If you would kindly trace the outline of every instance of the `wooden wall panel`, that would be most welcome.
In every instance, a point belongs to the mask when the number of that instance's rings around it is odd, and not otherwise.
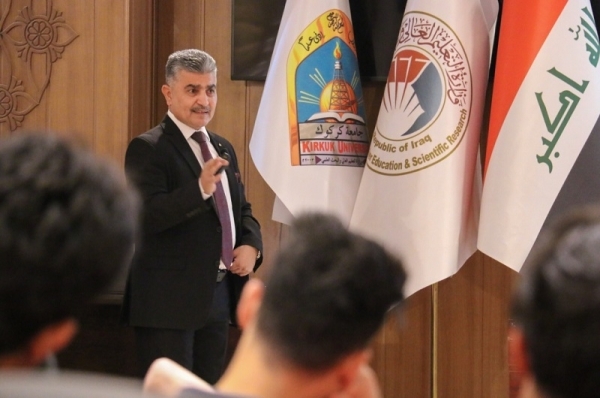
[[[95,62],[94,33],[94,2],[79,2],[75,4],[68,0],[54,0],[53,7],[57,10],[61,11],[66,22],[78,36],[66,47],[61,58],[53,65],[51,79],[42,105],[47,111],[47,119],[42,127],[47,127],[69,136],[76,137],[87,145],[93,148],[93,136],[95,131],[94,120],[94,107],[96,92],[94,82]]]
[[[173,51],[190,48],[195,48],[204,49],[206,24],[205,23],[206,13],[205,9],[206,5],[206,1],[202,0],[182,0],[174,3],[173,30],[173,34],[174,42]],[[219,70],[221,66],[219,60],[217,60]]]
[[[478,251],[456,275],[438,284],[437,312],[439,321],[435,324],[437,340],[437,366],[438,376],[436,385],[439,397],[480,397],[501,398],[508,397],[509,390],[507,344],[508,309],[513,284],[517,274],[513,271],[479,252]]]
[[[3,32],[2,43],[0,47],[0,81],[3,105],[0,131],[4,137],[20,130],[40,130],[47,126],[48,113],[45,103],[47,96],[47,86],[52,64],[45,54],[35,52],[27,41],[27,36],[32,37],[26,30],[26,24],[38,15],[47,15],[49,11],[45,1],[27,1],[23,0],[7,1],[0,1],[0,12],[2,16],[2,24],[0,28]],[[25,42],[24,51],[20,54],[16,42]],[[48,43],[48,36],[40,38],[41,48]],[[24,12],[27,6],[28,12]]]
[[[436,303],[437,321],[435,326],[436,346],[436,371],[437,375],[435,387],[439,398],[479,398],[484,397],[482,382],[484,369],[482,356],[483,308],[483,269],[482,254],[476,253],[467,262],[456,275],[438,283],[438,291]],[[502,398],[502,395],[497,395],[496,398]]]
[[[39,105],[34,108],[30,114],[25,115],[25,119],[22,127],[29,126],[28,128],[37,130],[44,126],[48,123],[49,114],[46,105],[48,102],[47,96],[50,83],[48,79],[51,77],[53,71],[57,69],[59,65],[64,66],[58,59],[56,63],[51,63],[51,58],[46,54],[36,53],[36,51],[31,51],[27,56],[27,50],[17,58],[13,55],[15,69],[21,69],[19,73],[15,75],[23,85],[26,93],[32,96],[32,100],[39,101]],[[29,18],[33,19],[40,15],[50,15],[55,9],[49,7],[49,4],[39,1],[25,2],[21,1],[10,4],[10,15],[13,16],[6,23],[12,20],[13,23],[24,20],[25,24],[29,22]],[[20,35],[21,28],[9,30],[9,36],[16,38]],[[27,46],[31,47],[31,43],[26,38],[31,39],[30,32],[26,27],[23,38],[27,42]],[[26,72],[23,71],[28,67],[22,68],[28,63],[31,69]],[[40,42],[45,41],[46,37],[40,37]],[[28,6],[29,12],[24,12]],[[22,108],[20,103],[18,108]],[[49,50],[49,46],[45,49]]]
[[[3,100],[6,93],[6,88],[10,83],[10,78],[13,72],[12,71],[13,66],[11,61],[12,51],[4,45],[0,50],[0,91],[0,99]],[[3,123],[0,123],[0,137],[2,137],[10,135],[10,128],[6,120],[6,111],[3,106],[0,110],[0,119]],[[4,2],[0,2],[0,15],[4,16],[8,12],[6,9],[8,5]],[[4,18],[4,23],[0,25],[0,29],[5,30],[8,24],[7,21],[8,18]]]
[[[128,135],[124,129],[128,128],[129,62],[129,36],[123,33],[128,32],[129,15],[126,11],[125,2],[121,0],[102,0],[102,2],[96,2],[95,13],[95,35],[94,46],[96,54],[95,60],[94,83],[96,90],[94,100],[94,146],[98,152],[109,154],[122,163],[127,144]]]
[[[374,355],[372,365],[378,376],[382,386],[383,396],[388,397],[430,397],[432,392],[432,316],[432,287],[426,287],[406,300],[401,318],[394,317],[388,320],[373,343]]]
[[[507,336],[509,321],[509,305],[514,285],[518,278],[518,273],[490,258],[483,255],[483,264],[484,268],[483,277],[484,290],[483,303],[483,315],[481,321],[483,325],[483,345],[482,349],[483,359],[482,368],[486,371],[483,375],[484,396],[493,397],[509,397],[509,380]]]
[[[151,27],[151,0],[105,0],[99,1],[51,0],[5,1],[0,2],[2,12],[8,11],[7,23],[18,20],[18,14],[28,5],[30,10],[21,14],[30,16],[51,15],[50,22],[57,29],[58,35],[53,37],[50,49],[56,50],[53,62],[46,62],[43,55],[34,53],[30,56],[32,73],[17,73],[24,85],[42,86],[43,77],[49,74],[49,82],[38,106],[25,116],[22,126],[17,131],[47,129],[62,135],[69,136],[85,144],[98,153],[106,156],[121,164],[129,138],[130,106],[130,81],[144,78],[143,84],[148,85],[147,75],[130,75],[130,23],[132,19],[130,12],[132,8],[136,10],[135,21],[138,27],[144,24]],[[147,96],[136,108],[138,120],[148,120],[150,110],[148,106],[151,96]],[[25,58],[13,55],[13,68],[2,66],[0,79],[6,79],[4,74],[21,68],[21,64]],[[0,132],[7,134],[7,123],[1,123]],[[147,31],[144,39],[153,40]]]
[[[153,0],[136,0],[129,3],[128,12],[130,24],[129,29],[129,44],[130,48],[129,63],[129,95],[128,99],[129,105],[129,119],[127,139],[127,143],[134,137],[147,130],[155,124],[152,115],[154,108],[154,88],[155,76],[159,73],[154,62],[155,52],[155,17]],[[164,74],[161,68],[160,73]]]
[[[153,60],[154,70],[152,86],[153,103],[152,106],[153,111],[152,116],[154,125],[158,124],[163,118],[167,110],[165,100],[161,92],[161,88],[165,81],[165,65],[168,55],[174,51],[174,6],[173,1],[155,0],[153,5],[155,12],[154,24],[155,32],[155,36],[153,52],[155,56]],[[142,133],[142,130],[136,134]]]

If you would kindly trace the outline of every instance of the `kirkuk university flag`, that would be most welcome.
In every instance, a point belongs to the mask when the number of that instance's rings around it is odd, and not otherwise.
[[[589,0],[504,0],[492,102],[481,212],[478,247],[482,252],[515,270],[520,270],[545,225],[568,208],[600,200],[600,127],[598,123],[600,104],[599,40]]]
[[[475,251],[479,202],[481,189],[481,175],[477,156],[490,60],[490,45],[498,10],[498,0],[408,0],[375,129],[351,222],[351,228],[377,239],[405,260],[410,275],[405,293],[409,294],[454,274]]]
[[[250,153],[259,172],[277,196],[274,220],[288,222],[302,211],[314,210],[327,211],[340,217],[345,224],[349,223],[360,179],[369,147],[369,139],[349,5],[347,0],[287,0],[285,7],[250,144]]]

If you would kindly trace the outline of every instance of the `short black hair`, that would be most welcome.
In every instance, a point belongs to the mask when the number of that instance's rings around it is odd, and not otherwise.
[[[593,206],[572,211],[558,220],[543,237],[543,242],[524,267],[522,278],[514,294],[512,305],[512,316],[515,322],[523,331],[532,372],[540,389],[552,397],[569,397],[586,398],[597,397],[600,390],[600,208]]]
[[[332,216],[318,213],[309,213],[299,216],[292,225],[289,240],[281,249],[274,261],[274,267],[268,279],[262,304],[259,312],[257,326],[258,333],[286,360],[305,369],[318,370],[329,368],[345,356],[367,347],[382,324],[388,311],[403,299],[403,288],[406,276],[400,260],[388,253],[383,247],[371,240],[347,230],[338,219]]]
[[[110,283],[130,258],[137,235],[139,212],[139,199],[137,193],[127,186],[114,165],[47,132],[25,133],[0,141],[0,355],[22,349],[39,331],[53,323],[78,315],[87,303]]]

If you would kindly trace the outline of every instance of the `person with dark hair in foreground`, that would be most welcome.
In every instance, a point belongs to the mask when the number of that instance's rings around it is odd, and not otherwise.
[[[403,288],[406,277],[401,262],[376,243],[349,231],[334,217],[321,214],[304,214],[293,223],[289,239],[279,252],[266,286],[260,280],[252,279],[244,288],[238,309],[238,319],[244,331],[230,364],[212,392],[191,386],[181,377],[180,397],[242,396],[266,398],[287,397],[379,397],[380,393],[374,373],[367,365],[371,356],[369,345],[390,311],[397,311],[398,304],[403,300]],[[165,380],[164,367],[158,366],[147,374],[145,382],[147,390],[176,395],[180,392]],[[177,372],[172,372],[173,380],[178,378]]]
[[[588,207],[570,213],[557,222],[544,237],[544,241],[539,250],[531,256],[531,261],[525,264],[523,275],[513,297],[512,314],[514,325],[510,330],[509,343],[511,359],[517,373],[522,375],[520,398],[587,398],[598,397],[600,393],[600,207]]]
[[[139,199],[137,193],[126,185],[123,177],[116,167],[86,151],[74,147],[65,140],[41,132],[34,134],[22,134],[0,141],[0,397],[105,397],[141,396],[141,383],[134,385],[133,381],[98,375],[74,375],[70,372],[36,372],[36,367],[68,344],[77,330],[77,319],[87,305],[105,289],[130,261],[137,235],[139,212]]]
[[[70,341],[77,328],[76,319],[86,304],[106,287],[130,260],[136,236],[139,200],[135,192],[127,187],[116,169],[87,152],[73,148],[63,140],[42,133],[19,136],[0,142],[0,367],[38,365],[49,355],[58,351]]]

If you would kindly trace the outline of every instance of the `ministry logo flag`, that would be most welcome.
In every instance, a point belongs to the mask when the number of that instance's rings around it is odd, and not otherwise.
[[[409,280],[405,293],[409,294],[454,274],[475,251],[478,213],[481,185],[481,175],[477,160],[480,130],[489,70],[491,37],[498,11],[498,2],[494,0],[409,0],[403,18],[375,130],[368,155],[350,226],[380,241],[403,258],[409,268]]]
[[[250,144],[250,153],[259,172],[277,196],[276,208],[283,208],[293,217],[305,210],[326,211],[336,215],[348,225],[369,147],[369,139],[349,5],[347,0],[287,0],[285,7]],[[285,222],[290,221],[274,211],[274,220]]]
[[[478,247],[484,253],[515,270],[520,270],[545,225],[556,216],[570,207],[600,200],[600,126],[597,121],[600,114],[600,73],[598,66],[600,46],[589,0],[504,0],[493,94],[482,201]]]

